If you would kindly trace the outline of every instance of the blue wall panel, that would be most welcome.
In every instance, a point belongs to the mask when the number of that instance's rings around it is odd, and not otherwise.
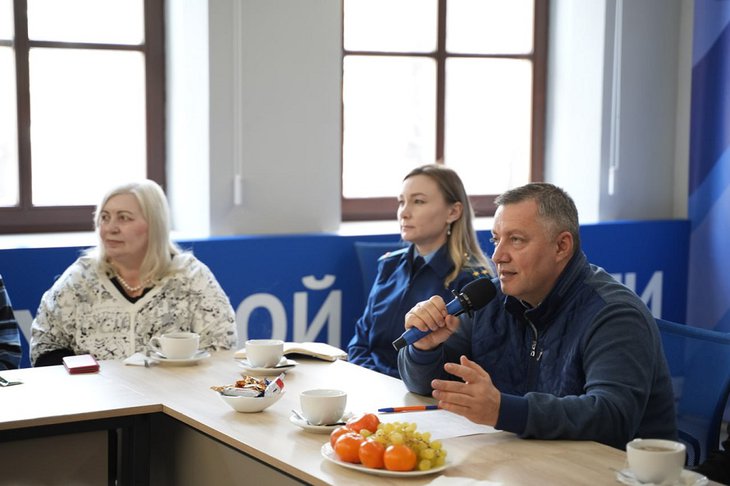
[[[364,293],[353,243],[357,241],[398,241],[399,235],[382,235],[361,237],[313,234],[306,235],[226,237],[180,242],[211,268],[236,309],[240,344],[247,337],[276,337],[288,340],[320,340],[344,348],[352,335],[355,323],[364,306]],[[642,296],[657,316],[681,322],[685,319],[689,221],[649,221],[645,222],[623,222],[581,226],[582,247],[591,261],[603,267]],[[43,293],[79,254],[82,248],[50,248],[0,250],[0,269],[25,332]],[[489,231],[481,231],[478,238],[487,252],[491,252]]]

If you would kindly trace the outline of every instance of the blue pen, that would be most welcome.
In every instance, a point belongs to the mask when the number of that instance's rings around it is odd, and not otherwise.
[[[416,406],[410,406],[394,407],[382,408],[378,409],[378,413],[397,413],[402,412],[417,411],[436,410],[439,408],[438,405],[420,405]]]

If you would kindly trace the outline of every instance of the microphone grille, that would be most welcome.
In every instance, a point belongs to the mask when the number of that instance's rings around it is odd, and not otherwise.
[[[487,305],[496,295],[496,289],[490,279],[484,277],[473,281],[464,286],[461,293],[466,297],[471,304],[471,310],[477,310]]]

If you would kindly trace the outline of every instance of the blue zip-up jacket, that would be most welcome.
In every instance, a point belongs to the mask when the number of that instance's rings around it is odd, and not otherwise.
[[[377,276],[369,295],[364,312],[356,324],[355,333],[348,346],[348,361],[399,378],[397,363],[397,353],[392,344],[404,331],[404,323],[405,315],[414,305],[435,295],[439,295],[447,302],[454,298],[450,290],[458,291],[469,282],[489,274],[487,270],[481,267],[464,268],[450,284],[447,289],[444,285],[444,279],[452,270],[454,266],[448,254],[448,249],[445,244],[435,253],[430,262],[425,264],[411,277],[415,247],[411,243],[408,247],[387,253],[379,258]]]
[[[676,439],[676,416],[672,386],[657,326],[647,307],[636,294],[616,281],[604,270],[588,263],[584,254],[578,250],[545,300],[535,308],[529,308],[516,298],[506,296],[498,290],[497,297],[472,318],[462,315],[460,329],[440,346],[432,350],[422,351],[410,346],[401,350],[398,361],[401,375],[409,390],[424,395],[431,395],[431,379],[453,377],[443,371],[444,362],[456,362],[463,354],[484,368],[501,394],[501,402],[496,429],[511,431],[525,438],[593,440],[623,449],[628,441],[636,437]]]
[[[21,348],[19,327],[13,311],[10,299],[4,285],[2,277],[0,275],[0,370],[18,368],[21,358]]]

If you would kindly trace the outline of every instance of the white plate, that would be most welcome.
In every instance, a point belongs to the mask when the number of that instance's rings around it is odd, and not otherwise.
[[[247,360],[243,359],[238,361],[239,365],[242,369],[241,374],[245,376],[247,375],[266,376],[275,376],[291,369],[298,364],[296,361],[283,357],[275,367],[253,367]]]
[[[696,472],[687,470],[683,470],[678,481],[669,486],[703,486],[708,484],[708,479],[704,476]],[[622,483],[631,486],[646,486],[654,484],[652,483],[644,483],[638,480],[630,469],[624,469],[617,472],[616,477],[617,480]]]
[[[289,417],[290,422],[300,427],[308,432],[319,434],[329,434],[333,430],[343,424],[325,425],[313,425],[306,421],[299,418],[293,413]],[[340,420],[340,422],[344,422],[352,416],[352,413],[346,412]]]
[[[181,366],[196,364],[201,360],[210,357],[210,353],[206,350],[198,350],[191,358],[179,359],[174,359],[168,358],[156,352],[150,353],[150,359],[162,364]]]
[[[401,477],[409,477],[429,475],[443,471],[448,466],[448,462],[442,466],[424,471],[414,470],[416,471],[393,471],[382,469],[368,468],[359,464],[350,463],[341,461],[333,450],[329,442],[322,445],[321,452],[322,456],[327,460],[338,465],[370,474],[382,476]]]

